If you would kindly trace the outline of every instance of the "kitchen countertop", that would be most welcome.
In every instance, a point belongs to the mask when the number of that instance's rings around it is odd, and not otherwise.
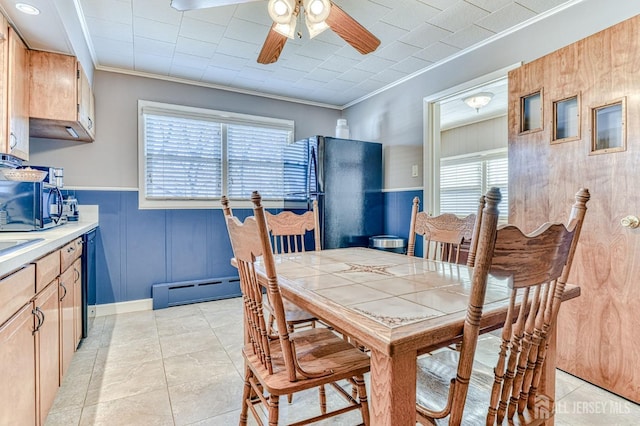
[[[0,232],[0,242],[5,241],[19,239],[25,239],[42,238],[43,240],[16,249],[6,254],[0,256],[0,278],[39,258],[63,246],[72,240],[99,226],[98,219],[98,205],[78,205],[79,215],[79,220],[75,222],[67,222],[66,224],[40,231],[20,232]]]

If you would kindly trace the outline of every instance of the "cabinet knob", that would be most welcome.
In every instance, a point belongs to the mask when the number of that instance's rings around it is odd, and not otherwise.
[[[15,133],[11,132],[10,135],[10,142],[9,146],[11,150],[12,149],[16,147],[18,142]]]
[[[625,217],[620,222],[623,227],[625,227],[633,229],[638,228],[639,225],[640,227],[640,220],[637,216],[631,215],[629,215]]]

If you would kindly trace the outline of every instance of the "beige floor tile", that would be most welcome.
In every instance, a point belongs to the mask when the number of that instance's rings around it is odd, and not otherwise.
[[[200,309],[199,304],[190,304],[184,305],[176,306],[164,309],[153,310],[157,322],[159,320],[164,320],[182,318],[194,315],[199,313]]]
[[[243,315],[242,310],[227,311],[219,312],[212,312],[207,310],[202,312],[207,321],[210,327],[215,330],[223,328],[224,329],[238,330],[238,324],[242,324],[243,319]]]
[[[213,328],[213,332],[224,348],[236,348],[241,346],[244,342],[243,327],[237,325],[223,327],[219,327]],[[242,324],[242,320],[240,320],[240,324]]]
[[[586,382],[572,375],[560,370],[556,370],[556,398],[561,399],[577,389],[582,386],[587,385]]]
[[[118,345],[114,345],[100,348],[96,353],[94,371],[103,371],[110,368],[118,368],[119,365],[126,364],[135,364],[162,359],[162,353],[159,340],[156,336],[151,338],[135,340],[126,343],[122,342]]]
[[[142,327],[155,326],[155,311],[138,311],[140,312],[124,313],[125,314],[112,315],[105,317],[104,323],[102,331],[103,333],[111,330],[120,328],[127,329],[134,327]]]
[[[240,411],[239,409],[236,411],[234,411],[223,414],[222,415],[213,417],[189,424],[189,426],[212,426],[233,425],[237,425],[239,420]],[[256,426],[259,424],[250,415],[247,422],[248,426]]]
[[[70,369],[63,381],[62,385],[57,392],[56,397],[50,411],[50,413],[61,411],[66,411],[72,408],[75,409],[81,409],[84,405],[88,388],[91,378],[91,373],[85,374],[76,374]]]
[[[160,336],[160,343],[163,357],[167,358],[179,355],[207,350],[212,351],[220,350],[222,346],[220,342],[212,330],[208,329],[191,332],[186,332],[181,334],[164,336]]]
[[[50,411],[45,422],[45,426],[75,426],[79,424],[80,419],[82,411],[82,406],[79,407],[71,408],[54,412]]]
[[[196,382],[205,378],[208,380],[214,380],[218,377],[224,378],[235,368],[227,353],[221,350],[212,351],[208,350],[206,351],[194,352],[164,359],[164,366],[166,375],[167,383],[169,387],[191,382]]]
[[[47,419],[46,426],[97,425],[200,425],[233,425],[238,423],[244,366],[240,350],[243,340],[241,298],[234,298],[157,310],[94,318],[93,325],[76,354]],[[619,425],[640,425],[640,407],[568,374],[558,371],[556,389],[559,400],[556,424],[560,426]],[[294,397],[293,404],[288,404],[285,397],[281,399],[281,422],[290,422],[318,411],[317,390],[311,390]],[[481,337],[478,347],[478,361],[493,367],[500,332]],[[352,425],[360,423],[359,413],[353,412],[316,424],[321,425]],[[329,405],[341,404],[342,400],[333,391],[328,391]],[[250,417],[249,426],[257,424]]]
[[[101,335],[100,347],[111,347],[130,344],[132,342],[153,338],[157,338],[158,332],[154,319],[152,322],[122,324],[122,323],[112,328],[104,329]]]
[[[93,405],[98,403],[146,393],[160,389],[166,388],[166,380],[164,370],[164,366],[162,360],[147,361],[149,362],[131,363],[125,361],[121,363],[110,363],[107,368],[103,370],[95,371],[89,384],[86,398],[85,405]]]
[[[159,336],[172,336],[190,332],[205,330],[210,330],[210,326],[205,317],[199,309],[194,309],[192,315],[184,316],[176,318],[159,318],[156,320],[158,333]]]
[[[176,386],[169,387],[169,391],[175,424],[180,425],[185,425],[224,414],[230,411],[237,410],[241,405],[243,382],[233,369],[225,376],[219,376],[212,380],[206,378],[193,382],[186,383]]]
[[[170,403],[168,393],[166,388],[162,388],[154,391],[91,405],[84,407],[80,421],[80,425],[95,426],[127,426],[136,425],[173,426],[173,422]]]
[[[593,425],[622,426],[636,426],[640,424],[640,406],[597,387],[586,384],[579,387],[559,400],[556,406],[556,425],[582,425],[589,426]]]

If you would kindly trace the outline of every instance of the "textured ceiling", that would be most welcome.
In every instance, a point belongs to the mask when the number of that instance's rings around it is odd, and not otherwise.
[[[380,47],[371,54],[362,55],[329,29],[310,41],[304,27],[302,37],[287,42],[278,62],[267,65],[257,64],[256,59],[271,25],[266,0],[250,1],[243,4],[180,12],[170,7],[170,0],[27,0],[43,12],[35,17],[17,12],[14,6],[20,0],[0,0],[0,6],[31,49],[73,54],[69,24],[66,14],[74,14],[79,25],[72,26],[86,41],[96,69],[145,75],[307,102],[337,108],[342,108],[487,41],[503,32],[553,12],[555,8],[578,0],[332,0],[382,41]],[[441,126],[448,128],[505,114],[507,107],[507,87],[505,79],[441,103]],[[477,113],[459,99],[476,91],[490,91],[495,95],[491,103]]]
[[[264,1],[184,12],[178,12],[171,8],[168,0],[80,0],[95,56],[96,64],[103,67],[120,68],[244,89],[334,105],[345,105],[423,69],[565,2],[561,0],[474,0],[462,1],[440,0],[334,0],[342,8],[379,38],[382,43],[374,53],[363,56],[329,29],[311,41],[305,32],[301,39],[288,40],[279,60],[275,64],[263,65],[257,63],[256,59],[271,25]]]
[[[301,39],[289,40],[276,64],[260,65],[256,59],[271,25],[265,1],[182,12],[171,9],[169,0],[76,0],[96,69],[124,70],[241,89],[337,106],[344,106],[424,69],[566,2],[559,0],[333,0],[342,8],[379,38],[382,43],[374,53],[363,56],[329,29],[310,41],[305,31]],[[34,25],[23,17],[18,17],[11,6],[16,0],[0,0],[1,4],[16,24],[31,48],[72,53],[58,37],[45,32],[60,30],[59,13],[49,0],[35,0],[31,2],[45,9]]]

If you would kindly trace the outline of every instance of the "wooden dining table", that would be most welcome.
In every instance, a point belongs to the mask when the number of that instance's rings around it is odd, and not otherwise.
[[[355,340],[370,350],[371,364],[369,393],[371,424],[390,426],[415,425],[416,379],[416,360],[419,355],[451,344],[461,338],[471,284],[472,269],[467,266],[412,257],[387,251],[363,248],[344,248],[293,254],[275,255],[278,280],[283,296]],[[481,325],[483,333],[499,328],[504,321],[509,294],[507,287],[509,278],[499,278],[489,275]],[[541,390],[553,400],[555,392],[555,339],[551,339]],[[580,287],[567,285],[564,301],[579,296]],[[263,265],[258,260],[256,267],[258,274],[264,274]]]

